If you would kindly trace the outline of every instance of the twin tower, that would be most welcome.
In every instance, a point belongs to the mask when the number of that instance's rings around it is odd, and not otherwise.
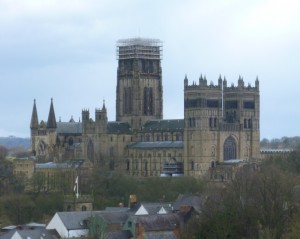
[[[259,82],[257,78],[254,86],[244,84],[244,80],[239,76],[237,86],[227,84],[227,79],[219,77],[218,84],[208,83],[206,77],[200,76],[198,82],[193,81],[190,85],[186,76],[184,80],[184,119],[163,120],[163,91],[161,62],[162,50],[162,42],[156,39],[133,38],[117,41],[117,56],[118,62],[116,96],[116,121],[107,121],[107,110],[104,103],[102,109],[95,109],[95,119],[90,119],[89,110],[82,110],[82,122],[76,122],[72,119],[68,122],[56,122],[54,113],[53,102],[51,102],[48,121],[38,123],[36,106],[34,102],[31,125],[32,150],[40,160],[54,160],[63,161],[67,159],[83,158],[92,161],[95,165],[100,164],[110,170],[119,170],[134,176],[159,176],[169,162],[177,162],[183,166],[182,171],[185,175],[198,176],[204,175],[219,162],[228,162],[233,159],[242,159],[246,161],[259,158],[260,128],[259,130],[260,108]]]

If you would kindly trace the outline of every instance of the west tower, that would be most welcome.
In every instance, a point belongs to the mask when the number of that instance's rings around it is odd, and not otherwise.
[[[163,115],[163,100],[162,77],[161,62],[162,42],[159,40],[155,39],[131,38],[117,41],[117,55],[118,63],[117,78],[116,101],[116,120],[128,122],[134,131],[140,129],[142,125],[149,120],[156,119],[162,119]]]

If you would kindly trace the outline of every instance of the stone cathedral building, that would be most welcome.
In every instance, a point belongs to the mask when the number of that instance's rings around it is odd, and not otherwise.
[[[39,122],[36,104],[34,100],[30,127],[31,135],[32,151],[38,162],[62,162],[67,160],[84,159],[99,167],[109,170],[118,170],[133,176],[187,175],[196,177],[205,175],[211,167],[215,167],[220,163],[236,159],[248,161],[260,158],[260,131],[259,126],[260,108],[259,82],[256,78],[255,86],[245,85],[243,79],[239,77],[237,85],[228,85],[227,79],[219,77],[217,84],[208,83],[206,77],[201,75],[198,82],[194,81],[190,84],[186,76],[183,81],[184,97],[184,119],[163,119],[163,90],[161,62],[162,58],[162,42],[155,39],[134,38],[117,41],[117,57],[118,61],[116,95],[116,121],[108,121],[105,104],[95,110],[93,118],[88,109],[82,109],[82,122],[75,122],[72,117],[69,122],[56,121],[53,99],[51,101],[48,120]]]

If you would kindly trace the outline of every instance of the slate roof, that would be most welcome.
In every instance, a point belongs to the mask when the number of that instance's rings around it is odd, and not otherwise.
[[[194,195],[180,194],[176,200],[173,205],[173,207],[175,211],[179,211],[181,206],[190,206],[194,208],[198,213],[201,213],[201,208],[203,201],[203,197],[198,195]]]
[[[132,233],[128,230],[123,230],[121,231],[109,232],[107,233],[107,237],[105,238],[110,239],[129,239],[133,238],[133,237]]]
[[[163,214],[149,215],[131,216],[132,222],[135,224],[143,225],[145,232],[154,231],[172,231],[176,228],[180,227],[181,223],[181,219],[179,215],[174,213],[170,214]]]
[[[17,231],[22,238],[25,239],[42,239],[40,238],[47,239],[58,239],[59,237],[56,231],[56,230],[37,229],[26,229],[24,230],[17,230]]]
[[[131,134],[132,132],[130,125],[126,122],[108,122],[107,127],[107,133],[110,134]]]
[[[103,211],[97,215],[99,215],[107,222],[105,223],[112,224],[125,223],[129,215],[125,212],[103,212]]]
[[[142,131],[143,133],[152,132],[170,132],[183,131],[184,129],[184,120],[182,119],[173,119],[171,120],[153,120],[146,122],[144,126],[142,127]]]
[[[98,211],[73,211],[71,212],[57,212],[57,214],[60,218],[64,225],[68,230],[87,229],[87,225],[84,223],[82,223],[90,217],[100,212]]]
[[[104,211],[105,212],[129,212],[130,210],[129,208],[125,207],[106,207]]]
[[[120,224],[125,223],[129,215],[125,212],[115,212],[95,211],[74,211],[70,212],[57,212],[58,215],[65,226],[68,230],[72,230],[87,229],[87,224],[83,222],[88,220],[92,217],[100,216],[101,217],[109,224]]]
[[[155,141],[153,142],[138,142],[131,144],[127,145],[128,148],[139,149],[144,149],[161,148],[183,148],[184,146],[183,141]]]
[[[24,239],[42,239],[40,238],[47,239],[58,239],[59,237],[59,236],[56,231],[57,230],[47,230],[44,228],[38,227],[40,228],[34,227],[36,228],[30,227],[32,228],[26,227],[21,229],[14,229],[10,230],[6,233],[2,234],[0,237],[0,239],[11,239],[14,234],[17,233]]]
[[[171,231],[167,231],[169,232],[152,232],[144,233],[143,235],[145,239],[178,239],[178,237]]]
[[[82,123],[80,122],[57,122],[57,133],[62,134],[82,134]]]
[[[141,203],[147,211],[150,214],[148,215],[158,214],[159,211],[163,206],[164,208],[165,209],[167,213],[171,213],[172,211],[172,205],[169,203]]]
[[[36,162],[35,167],[40,169],[53,168],[53,169],[58,168],[78,168],[83,162],[83,160],[71,160],[69,161],[68,161],[60,163],[51,162],[43,163],[37,163]]]

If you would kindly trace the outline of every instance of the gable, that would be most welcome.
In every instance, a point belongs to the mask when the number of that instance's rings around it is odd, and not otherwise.
[[[69,237],[68,236],[68,231],[66,227],[61,219],[58,214],[57,212],[51,220],[46,227],[47,230],[52,229],[56,230],[59,235],[63,238]]]
[[[158,214],[167,214],[167,212],[163,206],[162,206],[158,212]]]
[[[136,211],[135,215],[149,215],[148,211],[146,209],[142,204],[139,209]]]

